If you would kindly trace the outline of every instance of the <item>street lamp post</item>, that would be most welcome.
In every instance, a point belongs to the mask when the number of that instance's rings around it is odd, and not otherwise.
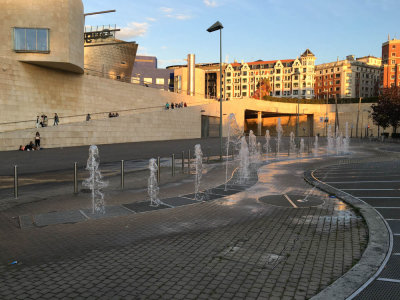
[[[218,20],[217,22],[207,29],[207,31],[211,33],[215,31],[220,30],[220,127],[219,131],[220,137],[220,159],[222,160],[223,147],[222,128],[222,100],[223,102],[222,93],[222,32],[223,26]]]

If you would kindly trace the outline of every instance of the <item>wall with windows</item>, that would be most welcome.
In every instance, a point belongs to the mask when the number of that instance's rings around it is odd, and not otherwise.
[[[378,91],[380,83],[381,71],[382,71],[381,67],[373,63],[369,64],[361,60],[354,60],[354,56],[348,56],[346,60],[343,60],[325,64],[317,65],[316,68],[315,94],[317,99],[338,98],[373,97],[378,95]]]
[[[382,85],[383,87],[400,86],[400,40],[396,39],[392,39],[382,44],[382,60],[383,68]]]
[[[136,56],[136,57],[131,76],[131,82],[136,84],[145,85],[155,88],[162,89],[168,91],[174,91],[174,69],[159,69],[157,66],[157,58],[154,56],[140,56]]]
[[[314,97],[314,74],[315,76],[314,66],[315,56],[307,49],[299,58],[286,60],[259,61],[244,63],[235,63],[229,64],[225,70],[225,74],[226,98],[232,99],[249,97],[253,97],[257,90],[257,86],[261,80],[268,79],[271,85],[271,96],[280,97],[302,98],[309,99]]]
[[[78,73],[83,73],[83,32],[84,24],[83,5],[81,0],[15,0],[2,3],[0,13],[0,56],[10,58],[15,60]]]

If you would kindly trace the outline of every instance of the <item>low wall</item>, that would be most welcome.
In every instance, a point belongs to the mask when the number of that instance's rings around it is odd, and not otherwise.
[[[44,148],[50,148],[65,147],[96,144],[107,144],[144,141],[167,140],[201,138],[201,119],[200,112],[198,107],[190,107],[180,109],[143,113],[101,120],[92,120],[88,122],[82,122],[41,128],[38,130],[41,136],[41,146]],[[20,145],[25,145],[34,140],[36,129],[27,129],[0,133],[0,150],[18,150]]]

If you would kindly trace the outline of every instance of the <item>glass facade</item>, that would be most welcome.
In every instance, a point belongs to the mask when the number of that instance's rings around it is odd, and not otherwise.
[[[38,52],[47,53],[50,51],[49,44],[49,29],[29,28],[14,28],[14,50],[17,52]]]

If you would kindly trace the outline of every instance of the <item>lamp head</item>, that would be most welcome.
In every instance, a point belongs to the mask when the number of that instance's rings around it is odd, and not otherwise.
[[[207,29],[208,32],[212,32],[218,30],[223,29],[223,25],[218,21],[215,23]]]

